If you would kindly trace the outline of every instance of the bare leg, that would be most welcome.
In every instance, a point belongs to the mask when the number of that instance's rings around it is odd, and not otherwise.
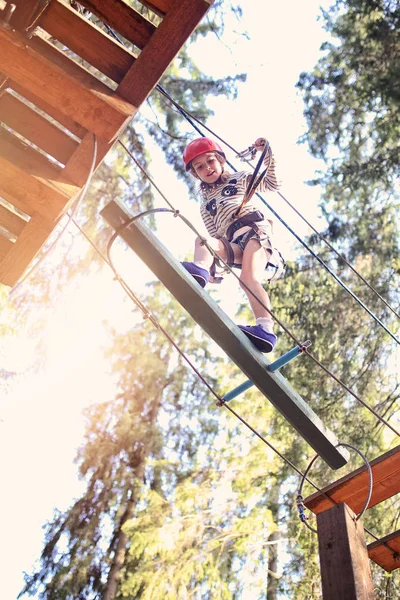
[[[269,296],[263,287],[260,282],[262,280],[267,260],[267,255],[264,248],[260,245],[259,241],[255,239],[251,239],[247,244],[243,253],[242,264],[242,269],[240,279],[241,283],[245,284],[249,289],[241,285],[249,300],[250,305],[256,319],[260,317],[270,320],[272,325],[272,318],[268,310],[271,306]],[[252,291],[257,297],[253,297]],[[259,298],[262,304],[256,299]]]
[[[213,257],[205,245],[201,245],[202,238],[196,238],[194,256],[194,262],[209,270],[213,261]],[[212,249],[224,260],[227,261],[227,256],[225,246],[221,241],[215,238],[210,238],[206,241]],[[235,244],[231,246],[234,250],[235,262],[241,263],[242,259],[242,250]]]

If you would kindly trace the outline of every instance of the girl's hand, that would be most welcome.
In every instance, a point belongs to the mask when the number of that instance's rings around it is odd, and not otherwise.
[[[265,146],[266,142],[266,138],[261,138],[260,136],[254,143],[254,147],[257,151],[262,152]]]

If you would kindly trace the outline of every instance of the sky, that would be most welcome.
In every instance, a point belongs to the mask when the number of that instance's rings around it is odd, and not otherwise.
[[[79,494],[84,484],[78,480],[74,460],[77,447],[83,442],[84,426],[83,409],[92,403],[113,398],[116,384],[104,353],[110,340],[106,323],[122,331],[138,320],[123,298],[123,293],[106,268],[102,274],[90,269],[65,286],[61,300],[47,311],[45,323],[40,335],[44,351],[43,366],[39,372],[32,371],[36,360],[36,342],[23,332],[0,347],[0,366],[19,374],[0,397],[0,445],[2,488],[0,499],[0,562],[3,574],[1,600],[15,600],[23,584],[23,570],[30,571],[42,548],[43,536],[42,526],[52,515],[54,508],[65,510]],[[225,22],[227,34],[223,43],[217,38],[199,42],[192,52],[202,71],[216,78],[247,72],[247,83],[240,85],[237,101],[210,98],[215,114],[208,125],[237,149],[244,149],[260,136],[267,137],[277,157],[283,182],[282,193],[318,226],[318,190],[304,184],[321,165],[309,156],[305,145],[298,145],[298,139],[305,131],[302,101],[294,86],[301,71],[311,70],[319,57],[319,47],[326,37],[318,18],[320,4],[327,8],[330,2],[288,0],[284,3],[261,0],[242,0],[243,19]],[[186,188],[163,162],[154,146],[152,174],[179,209],[201,228],[196,205],[188,196]],[[146,281],[146,270],[132,254],[116,243],[115,261],[124,276],[137,288],[138,274]],[[169,241],[169,249],[179,257],[191,251],[194,237],[178,224],[177,233]],[[222,295],[226,312],[233,316],[240,294],[226,281]],[[277,199],[276,210],[291,219],[290,224],[303,234],[306,228]],[[278,226],[278,236],[290,256],[297,254],[289,235]],[[72,252],[78,255],[86,250],[85,241],[76,236]],[[47,260],[62,261],[64,249],[62,243]],[[168,226],[159,223],[162,241]],[[38,315],[31,313],[27,325],[34,323]],[[235,33],[246,30],[249,38]]]

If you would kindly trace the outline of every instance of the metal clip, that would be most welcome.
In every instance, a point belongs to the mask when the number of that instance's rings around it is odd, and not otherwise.
[[[238,153],[236,157],[240,159],[241,161],[252,160],[254,159],[257,153],[257,151],[254,145],[252,145],[243,151]]]

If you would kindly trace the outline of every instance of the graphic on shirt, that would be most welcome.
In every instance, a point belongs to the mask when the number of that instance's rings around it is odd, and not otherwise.
[[[233,185],[227,185],[222,189],[221,194],[224,197],[228,197],[235,196],[238,192],[238,188]]]
[[[206,210],[212,215],[210,216],[215,216],[217,212],[216,200],[214,199],[212,200],[206,204]]]

